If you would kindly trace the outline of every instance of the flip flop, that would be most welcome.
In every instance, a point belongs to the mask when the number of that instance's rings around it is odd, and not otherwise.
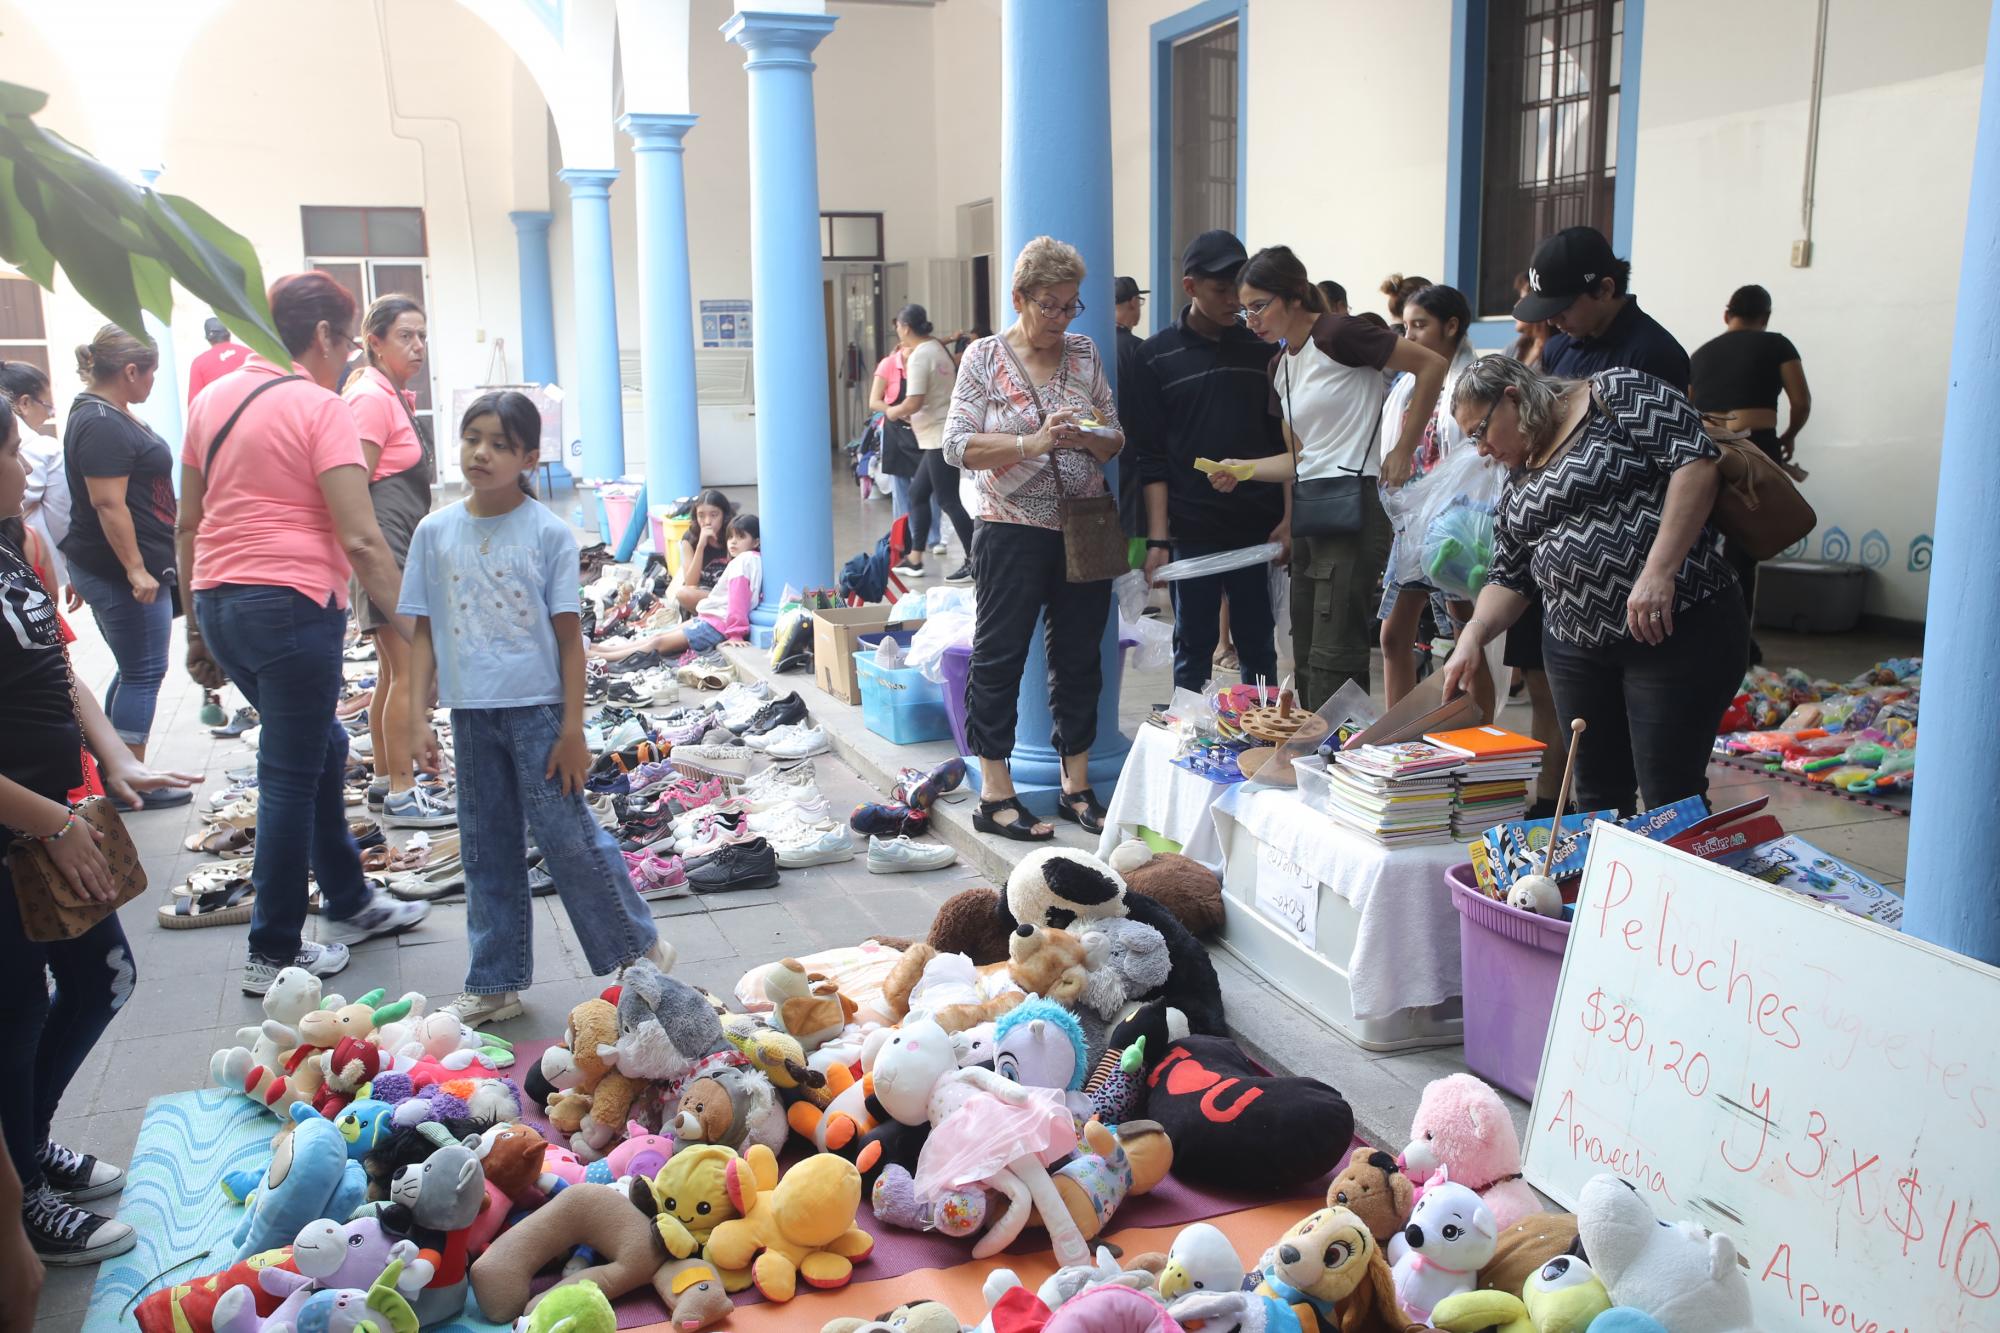
[[[1032,831],[1038,826],[1047,827],[1044,821],[1039,821],[1016,796],[996,801],[982,800],[971,821],[977,831],[996,835],[1019,841],[1048,841],[1054,838],[1053,827],[1043,834]],[[1005,813],[1012,814],[1014,818],[1003,823],[994,816]]]
[[[249,878],[239,876],[206,891],[176,894],[158,908],[158,921],[163,928],[177,930],[246,923],[252,919],[255,895]]]

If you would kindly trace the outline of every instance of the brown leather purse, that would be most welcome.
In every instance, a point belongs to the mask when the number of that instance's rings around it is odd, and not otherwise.
[[[1757,560],[1772,559],[1809,535],[1817,524],[1817,514],[1788,473],[1745,433],[1710,428],[1706,431],[1719,448],[1719,486],[1709,520],[1731,547]]]
[[[74,808],[78,819],[103,835],[98,848],[108,860],[117,895],[110,903],[91,898],[70,883],[42,841],[25,838],[15,840],[8,853],[8,866],[25,935],[36,942],[54,942],[77,938],[147,889],[147,878],[135,846],[111,799],[100,796],[88,798]]]
[[[1070,496],[1064,486],[1059,461],[1052,452],[1046,462],[1054,474],[1058,495],[1059,524],[1064,541],[1067,583],[1090,583],[1116,578],[1130,568],[1127,543],[1122,530],[1115,497],[1108,493],[1098,496]],[[1049,412],[1024,365],[1003,338],[998,340],[1034,404],[1039,418],[1045,422]]]

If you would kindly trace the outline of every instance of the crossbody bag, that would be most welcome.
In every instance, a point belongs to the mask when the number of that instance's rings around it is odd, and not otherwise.
[[[1059,522],[1064,543],[1066,582],[1085,583],[1114,579],[1130,568],[1127,545],[1120,523],[1116,498],[1108,493],[1101,496],[1072,496],[1067,492],[1059,464],[1051,454],[1048,462],[1054,472],[1057,491]],[[1046,423],[1048,412],[1024,365],[1003,337],[998,339],[1035,408],[1038,427]]]
[[[1366,477],[1361,469],[1343,469],[1340,476],[1297,480],[1293,482],[1290,530],[1293,537],[1324,538],[1353,535],[1363,530],[1364,491],[1375,479]],[[1292,374],[1290,364],[1282,362],[1287,426],[1298,439],[1290,396]],[[1298,456],[1294,453],[1295,475]]]

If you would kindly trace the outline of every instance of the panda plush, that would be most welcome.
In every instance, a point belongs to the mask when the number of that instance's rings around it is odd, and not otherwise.
[[[1005,940],[1019,924],[1046,926],[1081,935],[1097,920],[1123,916],[1155,929],[1165,941],[1170,965],[1164,986],[1132,1000],[1160,999],[1185,1014],[1190,1032],[1218,1036],[1226,1032],[1218,977],[1204,947],[1166,907],[1146,895],[1130,891],[1122,875],[1103,860],[1082,851],[1056,845],[1029,853],[1010,874],[1004,897],[989,890],[968,890],[942,905],[930,939],[936,947],[941,932],[952,942],[949,947],[982,961],[978,949],[997,942],[997,960],[1006,957]]]

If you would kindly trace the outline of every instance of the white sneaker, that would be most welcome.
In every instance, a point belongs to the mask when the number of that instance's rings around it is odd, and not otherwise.
[[[724,688],[713,702],[722,710],[729,711],[739,708],[747,701],[754,701],[759,708],[771,699],[771,688],[767,682],[756,680],[752,681],[736,681]]]
[[[252,956],[247,960],[241,986],[244,995],[260,996],[267,994],[279,973],[287,967],[298,967],[320,978],[334,975],[345,969],[350,959],[347,947],[340,943],[326,943],[304,940],[294,958],[287,961],[265,960]]]
[[[949,845],[917,842],[905,835],[892,839],[870,836],[867,854],[867,868],[870,873],[880,874],[903,873],[936,870],[953,864],[957,858],[957,851]]]
[[[793,801],[775,804],[765,810],[752,812],[747,817],[747,826],[752,833],[769,835],[793,826],[832,823],[828,804],[823,797],[813,802]]]
[[[320,933],[324,944],[352,946],[371,938],[399,933],[420,923],[429,912],[428,902],[400,900],[378,891],[360,911],[345,919],[322,918]]]
[[[525,1010],[516,991],[488,994],[463,993],[444,1007],[441,1012],[451,1015],[466,1027],[476,1029],[485,1023],[496,1023],[520,1016]]]
[[[932,553],[942,556],[948,554],[948,547],[946,542],[940,541],[933,544],[930,549]]]
[[[828,752],[830,748],[823,730],[808,723],[799,723],[777,729],[762,736],[751,738],[750,743],[756,745],[774,758],[802,758]]]
[[[772,766],[745,778],[739,785],[739,793],[754,798],[770,792],[788,792],[816,786],[816,766],[810,759],[799,763],[786,766]]]
[[[813,806],[824,806],[825,800],[815,784],[801,787],[779,786],[754,793],[746,792],[740,793],[739,798],[747,801],[749,810],[752,814],[766,812],[790,804]]]
[[[770,838],[778,866],[782,868],[796,868],[848,861],[856,855],[854,840],[845,826],[834,825],[829,827],[802,827],[793,832],[774,835]]]
[[[606,751],[622,750],[649,738],[644,727],[636,720],[628,719],[609,733],[605,740]]]

